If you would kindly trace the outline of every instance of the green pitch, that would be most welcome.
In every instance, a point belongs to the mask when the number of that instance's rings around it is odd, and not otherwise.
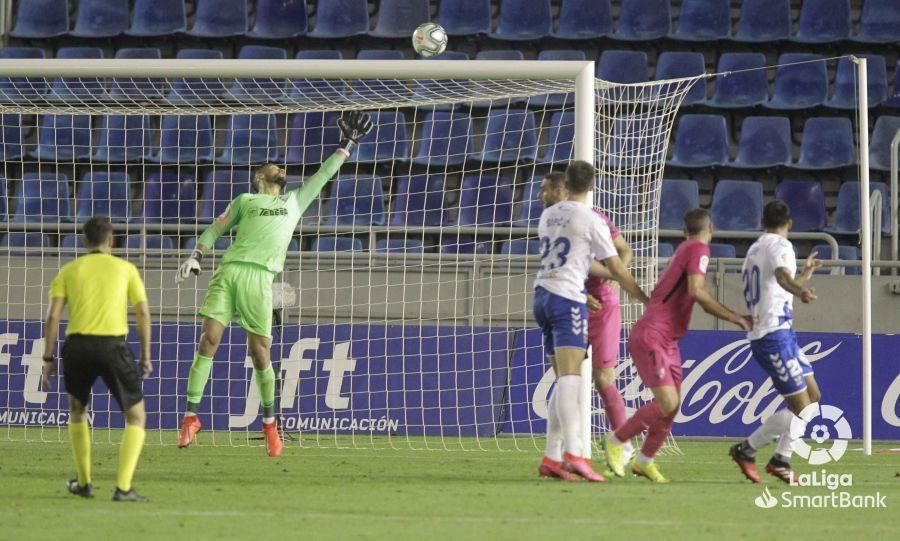
[[[839,488],[855,495],[883,494],[888,509],[760,509],[753,503],[766,486],[778,500],[786,489],[805,496],[831,494],[827,488],[789,487],[770,479],[762,486],[744,482],[727,456],[728,442],[681,441],[684,456],[661,456],[660,467],[674,483],[656,487],[639,478],[615,479],[603,485],[542,480],[536,476],[539,452],[460,452],[326,449],[287,447],[281,459],[268,459],[261,447],[147,447],[135,477],[135,487],[152,500],[147,504],[111,503],[118,446],[105,443],[93,445],[95,500],[83,500],[65,493],[64,482],[73,472],[69,446],[57,443],[0,442],[0,538],[12,540],[44,539],[132,540],[145,539],[188,540],[371,539],[397,540],[478,539],[619,539],[623,540],[714,539],[900,539],[900,454],[879,452],[868,458],[851,449],[840,462],[826,467],[830,473],[853,474],[853,487]],[[878,452],[899,445],[877,445]],[[801,466],[798,473],[808,473],[815,468]]]

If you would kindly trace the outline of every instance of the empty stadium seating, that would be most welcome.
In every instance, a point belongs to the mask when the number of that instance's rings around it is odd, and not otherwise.
[[[732,167],[750,169],[766,168],[790,164],[792,157],[790,120],[786,117],[760,117],[753,116],[744,118],[741,128],[736,159],[728,164]]]
[[[558,27],[553,36],[560,39],[576,40],[591,39],[607,36],[612,33],[613,26],[611,5],[609,0],[562,0],[559,13]]]
[[[729,159],[729,145],[725,117],[718,115],[683,115],[679,121],[675,135],[675,142],[673,155],[667,164],[679,167],[704,167],[725,164]]]
[[[74,26],[68,35],[84,38],[108,38],[117,36],[123,33],[128,29],[130,16],[129,0],[79,0],[76,21]]]
[[[218,38],[241,35],[248,31],[248,9],[247,0],[196,0],[193,26],[187,31],[188,35],[207,38]]]
[[[135,0],[133,5],[131,23],[126,33],[133,36],[146,37],[163,36],[185,31],[187,23],[184,0]]]
[[[793,224],[792,231],[799,232],[822,231],[826,224],[826,212],[824,194],[821,184],[817,181],[783,181],[776,188],[775,197],[785,202],[790,207]]]
[[[699,207],[699,187],[697,182],[692,180],[686,180],[664,179],[661,187],[659,229],[678,230],[683,229],[683,218],[685,213],[691,209]]]
[[[277,40],[293,38],[307,34],[308,29],[308,19],[306,2],[300,1],[269,0],[257,0],[253,27],[246,35],[252,38]]]
[[[731,38],[731,20],[729,0],[682,0],[678,26],[672,37],[679,40],[694,42],[700,42]]]
[[[712,201],[711,212],[714,227],[719,230],[732,231],[751,231],[760,230],[763,204],[763,187],[761,183],[754,181],[721,180],[716,183]]]
[[[449,36],[471,36],[490,33],[492,25],[490,0],[445,0],[440,3],[436,22],[442,26]]]
[[[498,22],[496,31],[491,34],[495,39],[523,41],[538,39],[552,34],[552,13],[550,0],[501,0]]]
[[[67,33],[69,29],[68,12],[68,0],[29,0],[16,3],[15,23],[10,32],[10,36],[18,38],[49,38],[59,36]]]

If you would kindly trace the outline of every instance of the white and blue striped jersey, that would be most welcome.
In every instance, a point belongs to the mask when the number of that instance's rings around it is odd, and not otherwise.
[[[786,268],[792,277],[796,275],[797,266],[793,247],[790,241],[779,235],[765,232],[750,248],[744,261],[742,270],[743,290],[746,303],[754,322],[753,328],[747,335],[748,340],[757,340],[777,330],[792,328],[793,295],[778,284],[775,273],[778,268]]]
[[[586,302],[585,282],[594,259],[604,260],[617,254],[608,225],[588,204],[566,200],[556,204],[544,210],[540,218],[538,229],[541,245],[541,266],[534,284],[535,288],[541,287],[552,293],[571,300],[582,303]]]

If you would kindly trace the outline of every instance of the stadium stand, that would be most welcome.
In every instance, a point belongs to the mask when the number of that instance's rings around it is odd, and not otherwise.
[[[70,36],[84,38],[109,38],[121,35],[128,29],[130,14],[128,0],[79,0],[78,4],[76,20],[74,27],[69,33]]]
[[[740,130],[737,154],[735,160],[729,163],[730,167],[749,169],[767,168],[790,164],[792,159],[791,130],[790,119],[786,117],[771,117],[749,116],[744,118]]]

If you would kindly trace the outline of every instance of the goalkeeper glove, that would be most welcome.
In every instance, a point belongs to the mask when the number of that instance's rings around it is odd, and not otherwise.
[[[199,250],[195,249],[191,254],[188,259],[183,262],[179,268],[176,275],[176,283],[180,284],[192,274],[195,275],[199,275],[201,268],[200,263],[204,255]]]
[[[338,127],[340,128],[342,135],[339,148],[345,151],[349,156],[362,138],[366,136],[372,129],[373,125],[369,114],[358,112],[360,111],[350,111],[341,116],[338,121]]]

